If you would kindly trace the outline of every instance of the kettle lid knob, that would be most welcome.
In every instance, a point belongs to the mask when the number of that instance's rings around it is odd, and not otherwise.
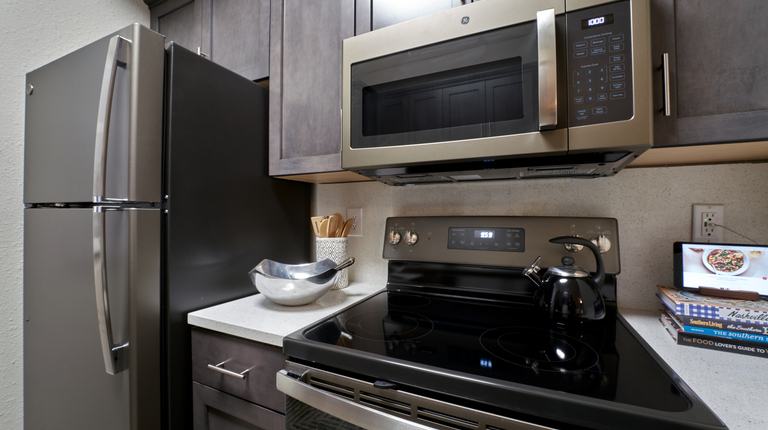
[[[561,263],[565,266],[572,266],[576,263],[575,262],[574,258],[567,256],[565,256],[561,258]]]

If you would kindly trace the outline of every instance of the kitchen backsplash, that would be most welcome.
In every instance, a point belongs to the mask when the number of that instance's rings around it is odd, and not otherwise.
[[[621,308],[653,310],[659,307],[654,295],[657,284],[672,285],[672,245],[674,241],[690,240],[692,204],[724,204],[724,225],[763,244],[768,243],[768,230],[763,222],[768,211],[768,163],[756,163],[656,168],[629,168],[610,178],[590,179],[575,179],[523,180],[395,187],[374,182],[316,185],[313,197],[313,214],[346,213],[346,208],[363,208],[363,237],[349,237],[348,252],[358,260],[350,269],[350,281],[386,284],[386,262],[382,257],[385,220],[391,216],[456,215],[563,216],[612,217],[618,220],[620,238],[622,271],[618,278],[618,301]],[[747,240],[725,230],[724,242],[743,243]]]

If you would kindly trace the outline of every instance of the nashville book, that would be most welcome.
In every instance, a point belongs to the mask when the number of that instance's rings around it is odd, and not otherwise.
[[[657,295],[667,307],[671,309],[678,316],[682,317],[687,316],[745,323],[768,324],[768,300],[744,300],[726,299],[702,295],[692,291],[681,290],[672,287],[657,285]]]

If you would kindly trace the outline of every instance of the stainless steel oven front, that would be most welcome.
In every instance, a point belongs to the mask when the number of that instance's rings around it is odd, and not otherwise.
[[[647,0],[483,0],[343,40],[342,168],[366,174],[406,166],[442,165],[445,171],[450,163],[481,162],[480,169],[495,169],[496,160],[517,159],[549,165],[579,164],[579,154],[621,154],[621,168],[652,145],[652,114],[649,7]]]

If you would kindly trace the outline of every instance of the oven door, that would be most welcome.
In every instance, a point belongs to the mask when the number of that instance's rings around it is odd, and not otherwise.
[[[378,381],[374,383],[288,361],[286,368],[277,373],[277,389],[286,394],[286,430],[296,430],[309,428],[342,430],[373,429],[406,430],[451,429],[545,430],[550,428],[411,393],[394,384]]]
[[[565,106],[563,95],[558,93],[558,85],[565,87],[565,60],[557,57],[564,51],[564,0],[521,1],[503,0],[486,0],[384,28],[345,40],[343,47],[343,131],[342,168],[354,170],[462,160],[565,154],[568,146],[564,109],[558,112],[558,100]]]

